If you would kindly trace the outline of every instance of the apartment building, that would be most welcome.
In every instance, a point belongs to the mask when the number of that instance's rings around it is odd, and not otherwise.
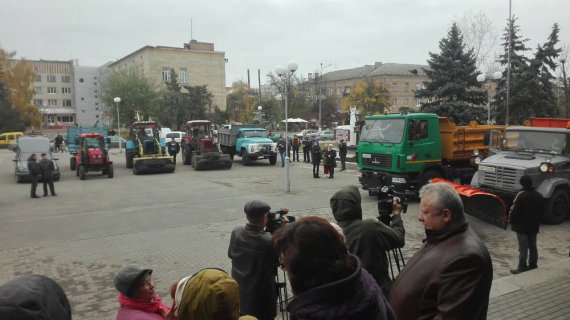
[[[74,85],[74,64],[72,60],[66,61],[44,60],[28,60],[35,72],[35,77],[33,85],[34,89],[34,94],[32,102],[38,109],[41,115],[41,125],[43,129],[58,129],[75,124]]]
[[[322,75],[322,79],[318,74],[309,74],[309,79],[308,84],[313,83],[314,92],[321,88],[322,95],[329,97],[331,96],[336,97],[340,108],[340,102],[343,96],[348,95],[352,87],[359,82],[365,80],[369,80],[373,82],[380,80],[386,86],[389,91],[392,102],[392,111],[397,112],[400,108],[404,107],[417,110],[420,106],[421,100],[415,96],[415,92],[423,87],[423,82],[428,80],[426,75],[423,69],[429,67],[426,65],[412,64],[386,63],[377,62],[373,65],[367,65],[355,68],[329,72]]]
[[[105,115],[106,115],[101,98],[101,92],[102,88],[101,79],[101,67],[74,66],[74,68],[74,86],[75,90],[74,99],[74,104],[76,111],[76,121],[77,125],[85,127],[99,125],[107,125],[109,121]]]
[[[198,42],[192,39],[189,43],[185,43],[182,48],[175,47],[155,46],[146,46],[116,61],[109,65],[110,70],[118,70],[132,68],[137,68],[142,71],[145,75],[149,76],[159,83],[163,84],[170,81],[170,76],[171,69],[174,69],[178,75],[179,82],[182,86],[187,85],[195,86],[198,85],[206,85],[208,90],[214,95],[213,104],[217,106],[222,110],[226,110],[225,67],[225,52],[215,51],[213,43]]]

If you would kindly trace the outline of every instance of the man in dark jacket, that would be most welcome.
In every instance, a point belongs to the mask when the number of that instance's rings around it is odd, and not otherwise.
[[[275,277],[278,265],[278,259],[272,247],[270,234],[264,231],[267,222],[270,206],[265,202],[254,200],[245,204],[244,209],[248,223],[243,227],[236,227],[232,232],[227,256],[232,260],[232,268],[231,275],[238,282],[240,290],[240,313],[242,314],[254,316],[260,320],[273,320],[277,313],[277,301]]]
[[[48,194],[47,186],[49,185],[49,188],[52,196],[57,196],[54,189],[53,176],[54,170],[55,172],[55,167],[52,160],[48,159],[46,152],[41,154],[42,159],[39,163],[41,170],[43,185],[43,195],[45,198]]]
[[[311,147],[312,145],[310,139],[307,137],[303,137],[302,144],[303,146],[303,150],[304,162],[309,163],[311,162]]]
[[[392,282],[388,273],[389,263],[387,257],[388,251],[394,249],[403,247],[405,242],[405,232],[402,220],[400,215],[402,210],[400,205],[395,206],[390,226],[373,219],[362,220],[361,196],[357,186],[349,186],[341,189],[334,194],[330,200],[331,209],[336,220],[343,230],[349,251],[359,257],[364,268],[371,274],[387,297]]]
[[[281,167],[284,167],[285,165],[285,153],[287,149],[286,141],[284,136],[281,136],[277,143],[277,147],[280,155],[281,163]]]
[[[423,224],[427,236],[424,244],[413,256],[395,280],[390,292],[389,300],[397,319],[486,319],[493,275],[492,262],[486,247],[469,226],[465,218],[461,199],[453,187],[444,183],[426,184],[420,191],[420,213],[417,219]]]
[[[173,165],[176,166],[176,162],[177,154],[179,153],[180,149],[180,144],[176,141],[174,137],[172,137],[170,141],[167,144],[167,148],[168,152],[173,158]]]
[[[0,319],[10,319],[45,320],[43,319],[71,320],[71,310],[69,302],[62,288],[53,280],[44,276],[34,275],[28,275],[17,278],[6,283],[0,287]]]
[[[312,143],[311,151],[311,155],[313,167],[313,174],[314,178],[319,178],[319,168],[321,161],[322,155],[320,147],[318,141],[314,140]]]
[[[346,170],[345,164],[346,160],[347,152],[347,145],[345,140],[340,140],[339,147],[339,155],[341,163],[341,170],[339,171],[343,171]]]
[[[39,198],[36,193],[37,185],[39,177],[41,173],[41,169],[39,165],[36,160],[36,154],[31,154],[27,161],[28,170],[31,177],[31,198]]]
[[[511,273],[516,274],[529,270],[537,268],[538,253],[537,250],[537,234],[539,230],[540,218],[540,214],[543,210],[543,198],[541,194],[534,189],[532,180],[529,175],[524,175],[519,179],[522,189],[516,196],[510,211],[510,221],[512,230],[516,232],[517,236],[519,251],[519,260],[517,269],[510,270]],[[528,266],[527,263],[527,256],[528,258]]]

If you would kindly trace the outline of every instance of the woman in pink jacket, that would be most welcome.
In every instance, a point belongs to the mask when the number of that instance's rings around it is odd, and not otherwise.
[[[117,320],[164,320],[168,315],[170,308],[157,296],[152,278],[152,269],[144,269],[137,266],[127,265],[119,269],[114,279],[114,285],[118,292],[118,299],[120,306],[116,319]]]

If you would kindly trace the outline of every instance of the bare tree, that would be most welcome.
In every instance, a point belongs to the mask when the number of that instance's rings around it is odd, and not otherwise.
[[[478,69],[484,69],[489,70],[494,69],[493,65],[494,61],[495,53],[498,44],[499,34],[492,22],[483,11],[476,12],[468,11],[460,18],[456,19],[456,21],[463,36],[467,49],[472,49],[475,57]]]

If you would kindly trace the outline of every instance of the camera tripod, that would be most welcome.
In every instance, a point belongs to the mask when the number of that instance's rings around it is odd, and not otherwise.
[[[399,275],[401,270],[405,265],[405,261],[400,247],[395,249],[389,250],[390,251],[386,252],[388,263],[390,270],[392,280],[395,280],[394,271],[394,267],[392,261],[392,256],[396,266]],[[401,266],[400,264],[401,261]]]
[[[284,320],[289,318],[286,308],[287,304],[292,297],[289,299],[289,294],[287,288],[287,279],[285,271],[281,269],[282,273],[282,279],[280,279],[279,274],[279,270],[277,270],[275,278],[276,282],[275,284],[275,288],[277,292],[278,300],[278,309],[281,314],[281,318]]]

